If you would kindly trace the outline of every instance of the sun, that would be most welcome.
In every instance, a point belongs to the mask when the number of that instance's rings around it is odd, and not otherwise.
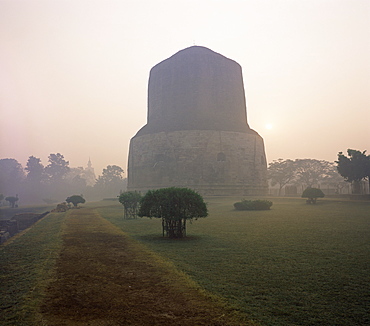
[[[269,130],[273,129],[273,125],[271,123],[267,123],[265,126],[265,128]]]

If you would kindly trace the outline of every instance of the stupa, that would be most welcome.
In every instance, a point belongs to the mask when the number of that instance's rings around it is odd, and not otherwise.
[[[130,142],[128,166],[128,190],[143,191],[167,187],[187,187],[195,190],[204,195],[263,195],[267,193],[267,166],[263,138],[249,127],[247,120],[245,95],[241,68],[238,63],[205,47],[193,46],[180,51],[152,68],[150,72],[148,88],[148,105],[147,124],[140,129]]]

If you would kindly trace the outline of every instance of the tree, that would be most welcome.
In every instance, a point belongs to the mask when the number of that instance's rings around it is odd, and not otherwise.
[[[112,196],[116,197],[123,188],[123,176],[124,170],[120,167],[116,165],[108,165],[107,168],[103,169],[102,175],[98,177],[97,181],[94,187],[96,189],[102,194],[108,196]]]
[[[324,180],[328,175],[331,169],[331,163],[327,161],[322,160],[310,159],[296,159],[294,163],[296,170],[296,182],[301,184],[307,187],[312,187],[318,184]]]
[[[328,185],[328,186],[336,188],[336,192],[337,194],[341,194],[342,193],[342,189],[346,187],[348,184],[348,183],[344,181],[343,177],[339,174],[337,168],[334,164],[335,163],[331,163],[331,169],[328,173],[326,177],[324,178],[323,183],[324,184]]]
[[[173,188],[164,188],[156,190],[149,190],[142,199],[140,205],[139,216],[153,217],[162,219],[162,223],[163,237],[165,232],[169,238],[183,238],[186,234],[186,221],[208,216],[208,211],[205,203],[200,195],[191,189],[185,188]]]
[[[52,198],[58,201],[67,196],[73,190],[71,190],[67,180],[67,175],[70,170],[69,165],[69,161],[65,160],[63,155],[59,153],[55,154],[50,154],[48,158],[50,163],[45,167],[45,171],[47,176],[47,197]]]
[[[25,170],[27,171],[27,181],[34,183],[42,183],[45,179],[45,169],[40,159],[33,156],[30,156],[26,164]]]
[[[69,165],[69,161],[64,160],[64,156],[59,153],[55,154],[50,154],[48,158],[49,162],[50,163],[46,166],[45,170],[51,182],[60,182],[66,175],[69,171],[70,170]]]
[[[128,191],[120,194],[119,198],[119,202],[124,206],[124,218],[128,219],[129,218],[136,218],[138,214],[140,205],[140,201],[142,197],[140,193],[136,191]]]
[[[105,185],[108,185],[114,183],[118,181],[119,182],[123,180],[123,176],[124,170],[120,167],[116,165],[108,165],[106,169],[103,169],[102,176],[99,176],[97,182],[99,182]]]
[[[4,159],[0,159],[0,193],[19,193],[19,190],[21,190],[21,185],[24,178],[24,173],[22,165],[15,159],[6,158]]]
[[[18,195],[14,196],[9,196],[4,199],[9,202],[10,205],[13,209],[16,205],[16,202],[19,200]]]
[[[310,204],[316,204],[317,198],[322,198],[325,196],[321,189],[308,187],[303,192],[301,197],[304,198],[308,198],[307,203]]]
[[[329,176],[332,175],[333,167],[333,163],[324,160],[308,159],[297,159],[293,161],[288,159],[289,160],[278,159],[269,164],[268,175],[272,186],[279,184],[279,196],[281,193],[281,189],[288,184],[302,185],[304,187],[312,187],[322,182],[327,181]]]
[[[336,161],[339,174],[344,177],[345,181],[353,183],[353,194],[360,194],[361,190],[360,181],[368,177],[369,185],[370,187],[370,156],[365,155],[366,151],[361,152],[361,151],[351,149],[347,149],[348,158],[341,152],[338,153],[338,161]]]
[[[47,188],[46,190],[47,184],[47,177],[44,166],[41,162],[40,158],[36,158],[35,156],[30,156],[26,164],[25,170],[27,173],[22,189],[23,193],[22,195],[23,201],[27,201],[33,203],[40,202],[45,195],[46,197],[49,192]]]
[[[279,190],[278,194],[281,195],[282,188],[294,180],[296,173],[294,162],[290,159],[284,160],[280,158],[280,159],[274,161],[269,163],[268,172],[268,177],[271,181],[271,185],[274,186],[277,184],[279,185]]]
[[[79,203],[85,203],[85,199],[81,196],[83,195],[73,195],[69,197],[67,197],[66,201],[68,204],[71,203],[75,206],[73,207],[77,207]]]

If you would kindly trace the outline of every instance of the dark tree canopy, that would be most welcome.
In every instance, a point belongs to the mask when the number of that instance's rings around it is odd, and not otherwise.
[[[142,197],[140,193],[136,191],[128,191],[120,194],[119,198],[119,202],[124,206],[124,218],[128,219],[129,218],[136,218],[138,215],[140,205],[140,201]]]
[[[107,168],[103,169],[102,176],[99,176],[97,182],[100,182],[106,185],[107,184],[118,182],[122,181],[123,177],[124,170],[120,167],[116,165],[108,165]]]
[[[171,238],[182,238],[186,233],[186,221],[208,216],[208,212],[207,207],[201,196],[193,190],[186,188],[164,188],[156,190],[152,190],[148,191],[141,201],[141,206],[138,215],[142,217],[144,216],[149,217],[162,218],[163,234],[166,232],[167,236]]]
[[[40,158],[36,158],[35,156],[30,156],[26,164],[25,171],[26,169],[27,175],[25,181],[22,187],[22,198],[26,200],[26,202],[38,202],[42,198],[50,194],[51,193],[50,189],[47,189],[47,175],[45,172],[45,168],[41,162]]]
[[[80,202],[81,204],[85,203],[85,199],[81,196],[83,195],[73,195],[69,197],[66,200],[67,203],[71,203],[75,206],[73,207],[77,207]]]
[[[69,165],[69,161],[64,160],[64,156],[59,153],[55,154],[50,154],[48,158],[50,163],[46,166],[45,170],[49,177],[51,181],[59,181],[63,179],[70,170]]]
[[[307,203],[312,204],[316,204],[317,198],[322,198],[325,196],[321,189],[316,188],[312,188],[308,187],[303,192],[301,197],[304,198],[308,198]]]
[[[361,151],[350,149],[347,150],[348,157],[341,152],[338,153],[337,169],[340,175],[348,182],[354,182],[354,193],[360,193],[361,189],[359,184],[362,179],[368,178],[370,185],[370,156],[366,155],[366,151],[361,152]]]
[[[16,203],[19,199],[18,195],[14,196],[9,196],[4,199],[9,202],[10,205],[13,209],[16,205]]]
[[[33,156],[30,156],[26,164],[25,170],[27,171],[27,180],[33,182],[41,182],[44,180],[45,176],[45,169],[40,159]]]

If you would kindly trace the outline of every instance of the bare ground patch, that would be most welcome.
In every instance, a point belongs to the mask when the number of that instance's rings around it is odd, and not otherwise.
[[[253,325],[243,321],[237,312],[229,309],[189,283],[181,273],[177,273],[147,252],[121,231],[100,216],[96,210],[88,208],[71,211],[66,223],[61,254],[57,261],[54,278],[48,287],[41,309],[44,325],[155,325]]]

